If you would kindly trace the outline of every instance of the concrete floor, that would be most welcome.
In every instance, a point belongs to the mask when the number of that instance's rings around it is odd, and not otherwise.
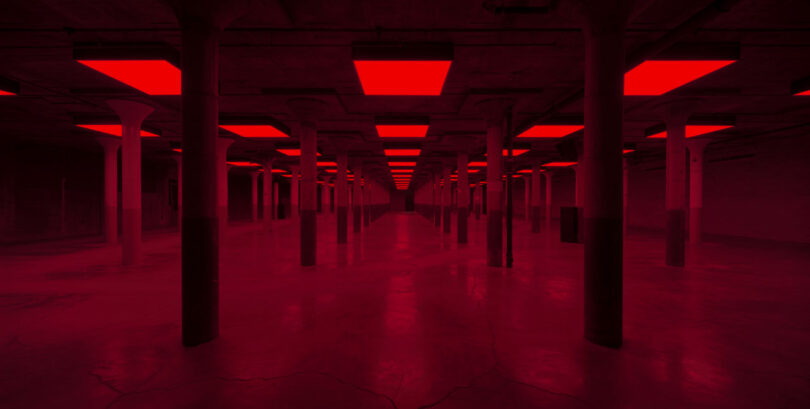
[[[575,408],[810,408],[810,253],[807,248],[742,241],[710,242],[690,251],[687,269],[664,267],[662,237],[633,231],[626,243],[625,292],[625,346],[617,351],[588,344],[582,337],[581,245],[558,243],[557,234],[530,235],[526,221],[516,221],[515,269],[485,268],[484,219],[471,225],[471,245],[462,249],[419,215],[395,213],[384,216],[346,246],[336,246],[333,217],[319,216],[318,268],[298,267],[297,227],[280,221],[271,235],[252,225],[232,225],[225,245],[221,278],[221,339],[187,350],[180,345],[179,243],[177,233],[146,236],[144,265],[132,269],[119,266],[120,249],[84,242],[33,245],[4,249],[0,257],[0,374],[0,408],[419,408],[525,408],[534,407]]]

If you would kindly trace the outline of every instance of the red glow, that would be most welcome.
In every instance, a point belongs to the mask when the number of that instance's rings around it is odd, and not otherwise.
[[[285,173],[288,171],[281,169],[273,169],[272,168],[271,173]]]
[[[259,167],[260,165],[255,163],[244,161],[227,161],[226,163],[233,166],[246,167]]]
[[[624,154],[630,153],[636,151],[633,149],[625,149],[621,152]]]
[[[317,162],[317,166],[322,167],[337,167],[337,163],[335,162]]]
[[[425,138],[428,129],[428,125],[376,125],[377,132],[380,137],[403,138]]]
[[[550,162],[542,165],[542,166],[549,167],[565,167],[575,165],[578,163],[576,162]]]
[[[15,93],[2,90],[0,90],[0,95],[16,95]]]
[[[384,149],[385,156],[419,156],[421,149]]]
[[[411,169],[392,169],[391,172],[394,173],[413,173],[413,170]]]
[[[107,125],[93,124],[78,124],[77,126],[84,128],[111,135],[122,137],[122,125],[117,125],[111,124]],[[149,132],[141,130],[140,137],[158,137],[159,135]]]
[[[182,149],[176,148],[175,149],[171,149],[175,152],[182,153]]]
[[[584,128],[582,125],[535,125],[517,136],[519,138],[560,138],[571,134]]]
[[[416,162],[389,162],[389,166],[394,167],[400,166],[398,167],[407,166],[415,166],[416,164]]]
[[[512,152],[513,152],[513,156],[518,156],[525,153],[529,151],[528,149],[513,149]],[[504,149],[502,153],[503,156],[508,156],[508,150],[506,149]],[[486,153],[484,156],[488,156]]]
[[[487,166],[487,162],[476,161],[474,162],[470,162],[468,165],[468,166],[473,167],[485,167]]]
[[[625,74],[625,82],[624,95],[660,95],[700,78],[735,62],[734,60],[689,60],[685,61],[645,61]]]
[[[279,152],[285,155],[290,156],[299,156],[302,154],[301,153],[300,149],[275,149]],[[316,152],[316,156],[321,156],[321,154]]]
[[[150,95],[181,95],[181,73],[179,69],[165,60],[79,60],[78,62],[141,91]]]
[[[250,138],[270,138],[289,137],[285,133],[270,125],[220,125],[220,127],[243,137]]]
[[[365,95],[440,95],[451,61],[353,61]]]
[[[706,134],[730,128],[732,127],[729,125],[687,125],[685,132],[685,137],[688,138]],[[667,135],[666,131],[664,131],[648,136],[648,138],[666,138]]]
[[[517,173],[525,174],[529,174],[533,172],[532,171],[531,169],[525,169],[517,171]]]
[[[806,96],[810,96],[810,89],[803,91],[795,94],[795,95]]]

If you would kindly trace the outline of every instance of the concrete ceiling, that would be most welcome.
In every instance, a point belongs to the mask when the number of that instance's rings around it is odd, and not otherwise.
[[[568,11],[567,0],[413,1],[383,1],[255,0],[250,11],[227,27],[221,39],[220,109],[223,116],[268,116],[293,126],[285,101],[301,94],[321,98],[330,105],[319,125],[319,149],[329,161],[338,146],[348,146],[354,159],[378,165],[379,177],[387,177],[383,145],[372,126],[377,115],[416,115],[430,117],[430,126],[418,167],[449,158],[460,148],[472,152],[471,160],[483,160],[484,123],[473,104],[485,96],[506,95],[516,99],[513,124],[516,129],[561,116],[581,117],[584,51],[582,34]],[[143,140],[147,155],[169,155],[170,142],[179,142],[181,133],[179,96],[151,97],[78,64],[72,57],[75,43],[163,43],[180,50],[180,33],[171,9],[159,0],[6,0],[0,20],[0,76],[20,82],[21,95],[0,98],[0,138],[7,142],[34,141],[70,146],[93,144],[93,133],[73,126],[75,117],[111,115],[105,101],[111,97],[135,97],[157,107],[144,126],[161,130],[161,138]],[[791,96],[791,81],[810,76],[810,3],[805,0],[749,0],[718,2],[703,0],[637,0],[627,33],[627,56],[652,57],[644,52],[689,19],[721,2],[732,5],[696,28],[678,33],[678,43],[705,44],[727,43],[740,47],[739,62],[661,97],[625,97],[625,142],[636,144],[633,160],[662,157],[663,142],[644,138],[645,129],[662,123],[656,107],[665,101],[689,95],[703,99],[700,115],[727,115],[736,119],[736,127],[712,137],[731,150],[762,138],[807,137],[810,126],[810,97]],[[454,60],[441,96],[427,97],[364,96],[352,63],[352,44],[358,42],[448,42],[454,45]],[[255,160],[272,151],[273,143],[236,137],[229,158]],[[518,167],[559,158],[553,141],[520,142],[533,150],[518,157]],[[289,157],[280,161],[281,168],[296,159]],[[511,8],[524,13],[502,13],[503,7]]]

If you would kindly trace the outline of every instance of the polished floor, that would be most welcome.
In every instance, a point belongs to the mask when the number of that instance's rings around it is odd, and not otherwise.
[[[121,268],[118,248],[83,242],[21,246],[0,250],[0,408],[677,408],[810,408],[810,253],[806,247],[737,240],[712,241],[689,249],[689,265],[683,269],[663,267],[663,239],[656,234],[631,231],[625,247],[625,345],[619,351],[595,346],[582,339],[582,246],[558,243],[557,233],[532,235],[525,220],[516,221],[514,269],[485,267],[484,222],[472,220],[470,245],[459,248],[453,235],[444,235],[428,221],[416,214],[388,213],[344,246],[336,246],[334,219],[328,215],[319,217],[318,267],[305,269],[298,265],[297,226],[279,221],[271,234],[252,224],[231,225],[224,248],[221,275],[221,339],[189,350],[180,345],[179,235],[167,232],[146,235],[144,264],[135,268]]]

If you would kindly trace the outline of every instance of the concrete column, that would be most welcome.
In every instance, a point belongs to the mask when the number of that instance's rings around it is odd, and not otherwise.
[[[320,185],[321,197],[320,204],[321,202],[320,209],[320,213],[326,213],[328,208],[328,179],[324,178],[323,183],[319,184]]]
[[[182,198],[183,194],[182,161],[182,154],[173,155],[174,161],[175,159],[177,170],[177,204],[178,226],[178,230],[182,231],[182,225],[183,203]]]
[[[512,105],[514,101],[507,99],[490,99],[478,103],[478,107],[487,121],[487,262],[489,266],[499,267],[503,265],[503,160],[503,143],[505,119],[507,111]]]
[[[629,171],[628,167],[627,158],[622,158],[622,167],[623,171],[622,176],[623,198],[622,203],[623,203],[622,218],[622,228],[623,236],[626,236],[627,232],[628,218],[628,181]]]
[[[355,165],[354,175],[352,204],[353,210],[353,230],[355,234],[361,232],[362,226],[362,197],[361,199],[362,189],[361,185],[363,172],[362,171],[362,164]]]
[[[258,221],[258,179],[259,171],[250,171],[251,181],[251,219],[254,223]]]
[[[123,131],[122,144],[122,206],[123,210],[122,231],[122,242],[123,264],[128,265],[137,263],[141,260],[142,232],[141,145],[140,135],[142,122],[154,109],[150,106],[137,102],[125,100],[111,100],[107,102],[121,119]]]
[[[525,207],[524,214],[524,220],[530,220],[530,216],[532,203],[531,198],[531,177],[529,176],[523,178],[524,184],[524,203]]]
[[[335,199],[337,203],[337,243],[347,243],[348,201],[347,170],[348,156],[345,150],[337,153],[337,170],[335,186]]]
[[[689,151],[690,165],[690,181],[689,186],[690,190],[689,203],[689,242],[695,244],[702,242],[702,218],[703,196],[703,175],[704,151],[710,140],[706,139],[691,139],[686,142]]]
[[[460,244],[466,244],[468,241],[468,224],[469,202],[470,196],[468,166],[469,159],[467,152],[459,152],[457,158],[458,189],[457,198],[458,203],[457,222],[457,242]]]
[[[624,29],[631,6],[629,1],[604,2],[600,0],[581,0],[587,4],[584,29],[585,39],[585,109],[584,168],[586,185],[584,205],[584,287],[585,336],[590,342],[609,347],[620,347],[622,340],[622,174],[623,79],[625,70]]]
[[[266,230],[270,230],[272,226],[272,221],[275,217],[274,208],[273,181],[273,160],[271,157],[267,157],[264,162],[263,189],[263,219]]]
[[[531,191],[531,228],[533,233],[540,233],[541,229],[541,176],[540,167],[537,163],[532,166],[531,182],[532,186]]]
[[[300,183],[300,175],[298,166],[291,166],[290,172],[291,170],[290,205],[290,210],[289,214],[292,219],[298,219],[300,212],[299,201],[300,195],[299,191]]]
[[[305,98],[299,98],[288,101],[288,106],[299,120],[300,129],[299,134],[301,148],[300,163],[302,176],[301,183],[300,237],[300,260],[302,266],[314,266],[316,262],[317,240],[317,132],[316,121],[322,114],[326,104],[320,100]]]
[[[480,220],[482,209],[482,194],[483,188],[481,183],[477,182],[475,186],[474,196],[473,196],[475,211],[476,220]]]
[[[225,234],[227,228],[229,215],[228,210],[229,201],[228,188],[228,175],[231,166],[227,164],[227,153],[229,146],[235,141],[227,138],[217,138],[216,143],[216,157],[217,175],[216,179],[217,193],[217,210],[219,225],[219,229],[220,241],[224,240]]]
[[[328,197],[329,207],[329,212],[334,214],[335,210],[335,196],[336,194],[334,186],[335,186],[335,178],[334,177],[327,179],[326,188]]]
[[[104,213],[105,241],[108,243],[117,243],[118,239],[118,218],[117,197],[118,149],[121,144],[120,139],[109,137],[99,137],[97,140],[104,150]]]
[[[686,214],[686,158],[685,129],[688,113],[681,101],[670,104],[666,107],[666,127],[667,131],[666,146],[666,192],[665,197],[667,217],[666,226],[666,265],[680,267],[685,266]]]
[[[278,206],[280,198],[279,193],[279,183],[273,183],[273,196],[272,207],[273,219],[277,219],[279,218],[278,211],[279,207]],[[272,179],[272,174],[271,176],[271,181]]]
[[[451,233],[451,216],[452,212],[451,207],[451,202],[452,198],[451,193],[452,189],[451,176],[451,168],[448,164],[443,167],[443,177],[442,200],[442,210],[443,232],[446,233]]]
[[[551,170],[546,169],[543,173],[545,176],[545,216],[546,230],[550,230],[550,226],[552,217],[552,178],[553,174]]]
[[[367,227],[370,225],[371,217],[371,200],[372,184],[370,178],[366,177],[364,181],[363,202],[363,225]]]
[[[584,146],[580,145],[578,149],[578,158],[577,165],[573,166],[575,173],[575,205],[577,209],[577,225],[578,229],[577,236],[578,243],[584,243],[585,230],[584,217],[584,212],[586,192],[587,187],[586,183],[586,174],[584,156]]]
[[[434,188],[433,192],[434,216],[434,223],[436,227],[441,227],[441,218],[442,214],[441,201],[441,176],[439,171],[433,173],[433,180]]]

